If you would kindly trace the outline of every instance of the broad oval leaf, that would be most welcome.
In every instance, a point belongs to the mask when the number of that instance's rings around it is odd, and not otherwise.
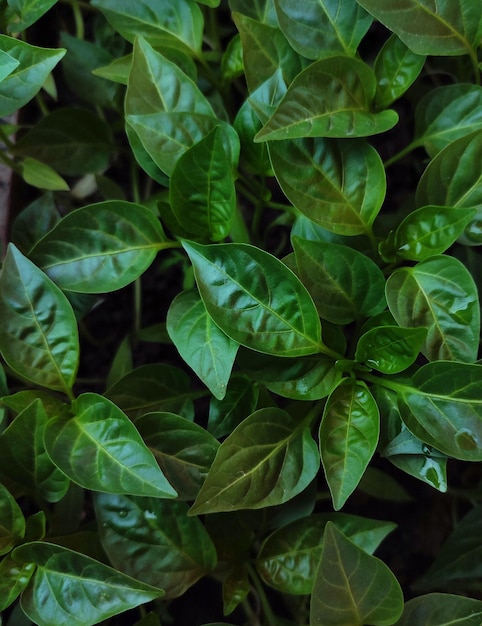
[[[256,136],[255,141],[279,140],[306,137],[328,137],[337,138],[369,136],[387,131],[397,123],[398,115],[392,109],[376,113],[371,112],[370,105],[375,95],[376,87],[375,77],[372,71],[364,62],[350,57],[335,56],[314,62],[294,79],[285,95],[270,119]]]
[[[109,493],[117,493],[164,498],[175,497],[177,494],[160,469],[154,457],[129,419],[117,406],[102,396],[92,393],[84,393],[73,402],[73,409],[75,416],[70,418],[58,417],[51,418],[46,425],[44,437],[46,449],[53,462],[74,482],[87,489]]]
[[[384,201],[386,189],[386,179],[382,162],[376,150],[363,140],[347,142],[320,138],[303,138],[299,139],[269,143],[269,152],[274,172],[283,191],[292,204],[315,223],[335,233],[350,236],[369,233],[372,225]]]
[[[310,617],[310,626],[323,626],[334,623],[338,626],[361,626],[368,624],[375,626],[388,626],[396,622],[403,610],[403,595],[399,583],[388,567],[377,558],[366,553],[343,534],[332,522],[328,522],[324,535],[322,555],[316,576],[311,600]]]
[[[14,561],[11,555],[6,555],[0,562],[0,610],[3,611],[11,605],[18,597],[27,585],[35,570],[35,564],[31,563],[26,563],[21,565]]]
[[[0,35],[0,50],[19,62],[15,69],[0,82],[0,118],[10,115],[28,103],[39,91],[52,70],[65,54],[66,50],[60,48],[56,49],[42,48],[28,44],[20,39],[9,37],[5,35]]]
[[[455,362],[437,361],[426,365],[416,372],[411,386],[400,386],[399,393],[401,415],[409,430],[418,438],[451,457],[469,461],[482,461],[482,366]]]
[[[187,516],[188,505],[182,502],[164,501],[157,498],[143,498],[121,495],[97,494],[95,498],[95,508],[102,545],[114,567],[121,572],[150,585],[165,590],[165,598],[173,598],[181,595],[200,578],[215,568],[217,559],[215,548],[207,532],[199,519]]]
[[[122,201],[107,201],[82,207],[66,215],[34,247],[31,252],[32,259],[64,290],[85,293],[101,293],[120,289],[140,276],[149,266],[161,248],[172,245],[166,239],[159,221],[152,211],[141,205]]]
[[[378,314],[387,307],[384,293],[385,281],[383,274],[379,268],[370,258],[355,250],[338,244],[300,239],[294,236],[293,241],[299,275],[310,293],[321,317],[336,324],[347,324],[361,318]]]
[[[294,49],[301,55],[310,59],[318,59],[339,54],[354,56],[359,44],[371,25],[373,18],[354,0],[337,0],[331,3],[324,0],[304,0],[302,7],[291,0],[274,0],[280,27]]]
[[[423,346],[427,332],[425,328],[404,328],[397,326],[381,326],[370,329],[360,337],[357,344],[355,357],[358,362],[363,363],[382,373],[391,374],[402,372],[414,363]]]
[[[311,435],[309,424],[295,420],[286,411],[275,408],[265,408],[257,411],[244,420],[221,445],[204,483],[190,511],[192,515],[242,509],[258,509],[287,502],[306,488],[317,474],[319,466],[319,456],[316,444]]]
[[[49,277],[24,256],[14,245],[10,243],[0,278],[0,350],[8,365],[23,377],[38,385],[70,394],[77,373],[79,353],[79,343],[76,319],[70,303],[60,289],[51,281]]]
[[[339,510],[358,485],[377,447],[380,428],[378,407],[371,393],[365,383],[351,378],[345,378],[330,395],[325,406],[319,430],[319,440],[320,454],[335,510]]]
[[[482,618],[482,601],[472,598],[451,594],[437,593],[433,593],[410,599],[405,605],[402,616],[399,621],[396,622],[396,626],[451,626],[458,624],[465,626],[480,626]]]
[[[24,537],[26,528],[25,519],[23,514],[15,499],[4,485],[0,482],[0,555],[6,554],[12,550],[16,544],[20,543]]]
[[[28,586],[22,595],[21,606],[26,615],[38,626],[91,626],[125,611],[162,596],[164,592],[123,574],[91,558],[58,545],[41,542],[32,542],[17,548],[12,556],[20,563],[33,563],[37,565],[36,571]]]
[[[247,244],[221,244],[205,246],[184,241],[183,246],[191,259],[200,293],[209,314],[217,325],[233,340],[252,349],[269,354],[285,356],[299,356],[323,351],[320,321],[312,300],[302,283],[281,261],[263,250]]]
[[[56,4],[57,0],[17,0],[14,2],[9,3],[9,7],[14,9],[14,18],[10,17],[7,31],[16,33],[21,32],[33,24],[51,8]]]
[[[444,0],[435,3],[431,0],[398,0],[396,7],[391,6],[382,0],[358,0],[356,1],[390,30],[396,33],[404,43],[416,53],[424,55],[441,55],[445,56],[470,54],[474,55],[482,19],[478,5],[470,0],[458,0],[454,3],[450,0]]]
[[[207,386],[216,398],[220,400],[224,398],[238,348],[238,344],[227,336],[212,320],[207,312],[202,300],[196,291],[186,291],[178,294],[170,306],[167,316],[167,330],[171,339],[182,357]]]
[[[479,300],[476,286],[470,274],[463,264],[453,257],[438,255],[425,260],[412,267],[399,268],[389,277],[386,287],[386,296],[390,310],[399,325],[405,327],[426,327],[429,331],[422,351],[429,360],[454,360],[466,362],[476,361],[479,346],[480,318]]]

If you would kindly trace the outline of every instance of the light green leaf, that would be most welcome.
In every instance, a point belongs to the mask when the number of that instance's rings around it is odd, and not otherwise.
[[[297,76],[290,85],[286,94],[270,119],[256,136],[255,141],[279,140],[306,137],[329,137],[333,138],[360,137],[382,133],[393,127],[398,122],[398,116],[392,109],[376,113],[371,112],[370,106],[376,92],[376,81],[372,70],[363,62],[357,59],[343,56],[335,56],[315,62]],[[323,92],[323,98],[318,97]]]
[[[203,29],[203,17],[200,9],[195,3],[188,0],[137,0],[134,4],[128,0],[93,0],[92,5],[100,10],[114,29],[130,42],[134,42],[136,37],[144,37],[153,44],[175,46],[189,50],[191,54],[199,54],[201,50]]]
[[[32,258],[62,289],[84,293],[101,293],[119,289],[138,278],[149,266],[161,248],[172,245],[166,239],[159,221],[153,213],[144,206],[123,201],[107,201],[82,207],[66,215],[31,251]]]
[[[385,198],[386,184],[385,173],[382,162],[376,150],[363,140],[349,142],[318,138],[303,138],[295,140],[274,142],[269,144],[269,152],[274,172],[283,191],[293,205],[317,224],[335,233],[352,236],[369,232]]]
[[[8,365],[23,377],[38,385],[70,394],[77,373],[79,353],[79,345],[76,319],[71,306],[63,293],[41,270],[19,252],[14,245],[10,243],[0,279],[0,350]]]
[[[318,59],[339,54],[354,56],[361,41],[372,23],[372,18],[353,0],[337,0],[331,3],[324,0],[305,0],[302,6],[289,0],[274,0],[280,27],[294,49],[301,55],[310,59]]]
[[[22,541],[26,528],[24,515],[16,501],[4,485],[0,482],[0,555],[6,554],[11,551],[14,546]]]
[[[18,66],[0,83],[0,118],[11,114],[29,102],[41,88],[51,71],[65,54],[65,49],[50,49],[30,45],[21,40],[4,35],[0,35],[0,50],[19,62]]]
[[[319,466],[319,457],[316,444],[311,435],[308,423],[294,419],[285,411],[275,408],[265,408],[257,411],[243,421],[221,445],[205,481],[190,511],[192,515],[242,509],[256,509],[284,503],[303,491],[317,474]]]
[[[220,400],[224,398],[236,354],[239,346],[223,332],[220,328],[216,326],[207,312],[203,302],[196,291],[181,292],[171,304],[167,316],[167,330],[171,339],[182,357],[207,386],[216,398]]]
[[[427,259],[414,266],[399,268],[389,277],[386,287],[386,296],[390,310],[399,325],[405,327],[424,327],[428,329],[427,337],[422,351],[429,360],[453,360],[467,362],[475,362],[478,353],[480,329],[480,319],[479,300],[476,286],[470,274],[463,264],[453,257],[439,255]]]
[[[320,339],[321,330],[319,318],[311,298],[299,279],[280,261],[265,251],[246,244],[221,244],[206,246],[183,242],[184,247],[193,263],[197,284],[208,313],[222,330],[235,341],[257,351],[284,356],[298,356],[319,352],[324,349]]]
[[[343,534],[333,523],[329,521],[325,530],[322,556],[316,576],[311,601],[310,626],[323,626],[334,623],[338,626],[363,626],[367,624],[374,626],[389,626],[399,618],[403,609],[403,595],[397,579],[385,564],[375,557],[367,554]]]
[[[231,222],[236,206],[236,194],[233,171],[230,167],[225,167],[230,157],[224,152],[221,128],[217,126],[197,143],[180,156],[172,173],[169,197],[173,213],[182,227],[193,236],[218,241],[226,238],[231,229]]]
[[[359,363],[363,363],[382,373],[391,374],[402,372],[414,363],[423,346],[428,331],[423,328],[404,328],[397,326],[381,326],[370,329],[360,337],[357,344],[355,358]]]
[[[8,27],[8,31],[12,33],[17,33],[23,31],[34,23],[52,7],[56,4],[57,0],[8,0],[8,4],[14,13],[14,16],[10,17]]]
[[[4,80],[7,77],[17,68],[20,63],[20,61],[1,49],[0,51],[0,82]]]
[[[22,594],[21,605],[24,612],[37,626],[92,626],[113,616],[162,596],[164,591],[152,587],[118,572],[112,568],[91,558],[58,545],[41,542],[31,542],[16,549],[13,556],[20,563],[35,563],[38,567],[27,588]]]
[[[365,383],[351,378],[345,378],[331,394],[326,402],[319,430],[319,440],[320,454],[335,510],[339,510],[358,485],[377,447],[380,428],[378,407],[371,393]]]
[[[351,248],[332,243],[305,240],[294,237],[293,242],[300,277],[312,296],[321,317],[336,324],[347,324],[357,319],[374,315],[383,311],[386,307],[384,292],[385,280],[382,272],[370,258]]]
[[[396,626],[453,626],[458,624],[460,626],[480,626],[482,618],[482,601],[467,597],[450,594],[437,593],[433,593],[410,599],[405,605],[403,614],[399,621],[396,622]]]
[[[83,393],[73,403],[74,418],[52,417],[46,425],[44,437],[46,449],[53,462],[74,482],[87,489],[109,493],[117,493],[164,498],[175,497],[176,493],[167,480],[133,424],[117,406],[102,396],[92,393]]]
[[[423,55],[441,55],[445,56],[470,54],[474,55],[479,31],[482,19],[478,5],[470,0],[458,0],[454,3],[450,0],[444,0],[435,3],[431,0],[399,0],[396,7],[391,6],[382,0],[358,0],[356,1],[390,30],[396,33],[400,38],[413,52]]]
[[[207,532],[199,519],[187,516],[188,506],[182,502],[163,501],[157,498],[138,498],[121,495],[96,494],[95,499],[95,508],[102,545],[114,567],[121,572],[152,586],[164,589],[166,599],[180,596],[200,578],[215,568],[217,559],[215,548]]]
[[[29,157],[25,157],[20,164],[21,172],[23,180],[28,184],[43,190],[62,191],[69,191],[69,186],[64,179],[49,166],[36,159]]]

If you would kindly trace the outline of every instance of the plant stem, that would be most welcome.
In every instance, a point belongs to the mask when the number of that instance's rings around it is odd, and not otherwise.
[[[265,591],[256,571],[253,566],[248,564],[248,571],[257,593],[262,607],[263,613],[267,621],[267,626],[277,626],[278,623],[277,618],[273,612],[266,595]]]
[[[396,162],[402,158],[421,145],[420,140],[415,140],[409,144],[404,148],[385,162],[384,165],[385,169],[389,167]]]

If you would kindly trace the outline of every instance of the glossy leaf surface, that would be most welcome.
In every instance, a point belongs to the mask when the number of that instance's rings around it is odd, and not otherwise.
[[[0,483],[0,555],[10,552],[17,543],[20,543],[25,534],[25,519],[21,510],[14,498],[3,484]]]
[[[0,279],[0,317],[2,321],[0,328],[0,349],[6,362],[17,372],[34,383],[48,388],[69,393],[77,374],[79,351],[77,324],[72,308],[66,297],[54,283],[37,267],[19,252],[15,246],[10,245],[7,254]]]
[[[53,417],[48,423],[45,429],[45,443],[48,454],[55,464],[76,483],[85,488],[108,493],[121,493],[164,498],[175,497],[176,493],[159,468],[152,454],[148,449],[136,429],[124,413],[115,405],[105,398],[93,393],[85,393],[78,397],[73,404],[75,416],[71,418]]]
[[[150,585],[164,590],[166,599],[180,596],[197,580],[216,566],[216,553],[210,537],[199,519],[186,516],[188,506],[181,502],[169,502],[154,498],[138,498],[121,495],[98,494],[95,499],[95,507],[102,544],[113,566],[121,572]]]
[[[320,454],[335,510],[339,510],[357,486],[377,446],[380,428],[378,407],[371,393],[365,383],[346,377],[330,395],[325,406],[319,430],[319,438]]]
[[[385,173],[378,153],[365,141],[348,142],[317,138],[303,138],[295,140],[274,142],[269,144],[269,152],[274,172],[283,191],[292,204],[314,222],[332,232],[350,236],[369,232],[384,200],[386,187]]]
[[[319,466],[319,455],[308,425],[295,420],[284,410],[273,408],[265,408],[257,411],[243,421],[221,445],[211,468],[194,504],[190,510],[191,515],[250,508],[255,509],[286,502],[305,489],[317,473]]]
[[[261,249],[242,244],[222,244],[207,246],[183,242],[184,247],[193,263],[197,284],[208,313],[219,327],[236,342],[264,353],[288,356],[299,356],[318,352],[322,349],[320,322],[314,305],[306,289],[293,273],[280,261]]]
[[[467,269],[456,258],[441,255],[428,258],[412,267],[401,268],[392,273],[387,282],[386,294],[389,307],[398,324],[405,327],[426,327],[429,331],[422,351],[429,360],[443,359],[473,362],[477,357],[480,327],[479,299],[476,286]]]
[[[403,371],[414,363],[424,343],[426,335],[426,328],[403,328],[396,326],[382,326],[370,329],[360,337],[357,345],[355,357],[358,362],[365,363],[377,371],[387,374],[395,374]]]
[[[27,585],[35,569],[35,565],[31,563],[26,563],[21,565],[12,559],[11,555],[6,555],[0,562],[0,610],[4,610],[10,606],[18,597]]]
[[[370,104],[375,94],[376,84],[372,70],[362,61],[342,56],[336,56],[315,62],[297,76],[290,85],[286,94],[270,119],[256,137],[257,141],[289,139],[301,137],[362,137],[382,133],[393,127],[398,122],[398,116],[394,111],[388,110],[378,113],[371,113]],[[318,97],[320,91],[324,94],[323,100]]]
[[[411,599],[405,604],[403,614],[399,621],[396,622],[396,626],[451,626],[455,624],[463,624],[463,626],[479,626],[482,616],[482,601],[452,594],[433,593]]]
[[[386,565],[377,558],[366,553],[345,536],[333,523],[329,522],[326,526],[323,543],[323,552],[315,580],[311,602],[310,619],[310,626],[323,626],[327,624],[337,624],[337,626],[362,626],[367,623],[376,626],[392,625],[399,617],[403,609],[403,597],[401,589],[395,577]]]
[[[53,544],[41,542],[32,542],[15,549],[14,558],[20,563],[35,563],[37,567],[35,574],[22,596],[21,605],[27,616],[39,626],[51,626],[53,622],[58,626],[92,626],[103,620],[161,596],[163,591],[149,586],[84,555]]]
[[[211,399],[209,410],[208,427],[208,431],[215,437],[220,438],[230,433],[249,415],[254,412],[257,404],[259,393],[259,386],[253,384],[243,376],[233,376],[230,381],[225,397],[221,400],[214,398]]]
[[[119,289],[133,281],[145,271],[165,242],[165,236],[158,220],[149,209],[137,204],[119,201],[109,201],[101,203],[88,205],[67,214],[31,251],[32,258],[64,290],[88,293],[100,293]]]

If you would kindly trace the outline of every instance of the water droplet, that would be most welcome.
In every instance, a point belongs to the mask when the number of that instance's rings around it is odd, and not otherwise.
[[[120,510],[118,514],[120,518],[126,518],[128,515],[128,511],[126,510]]]
[[[476,449],[478,446],[477,436],[473,432],[468,429],[463,428],[458,431],[455,435],[455,440],[458,446],[463,450],[467,450],[467,451]]]

